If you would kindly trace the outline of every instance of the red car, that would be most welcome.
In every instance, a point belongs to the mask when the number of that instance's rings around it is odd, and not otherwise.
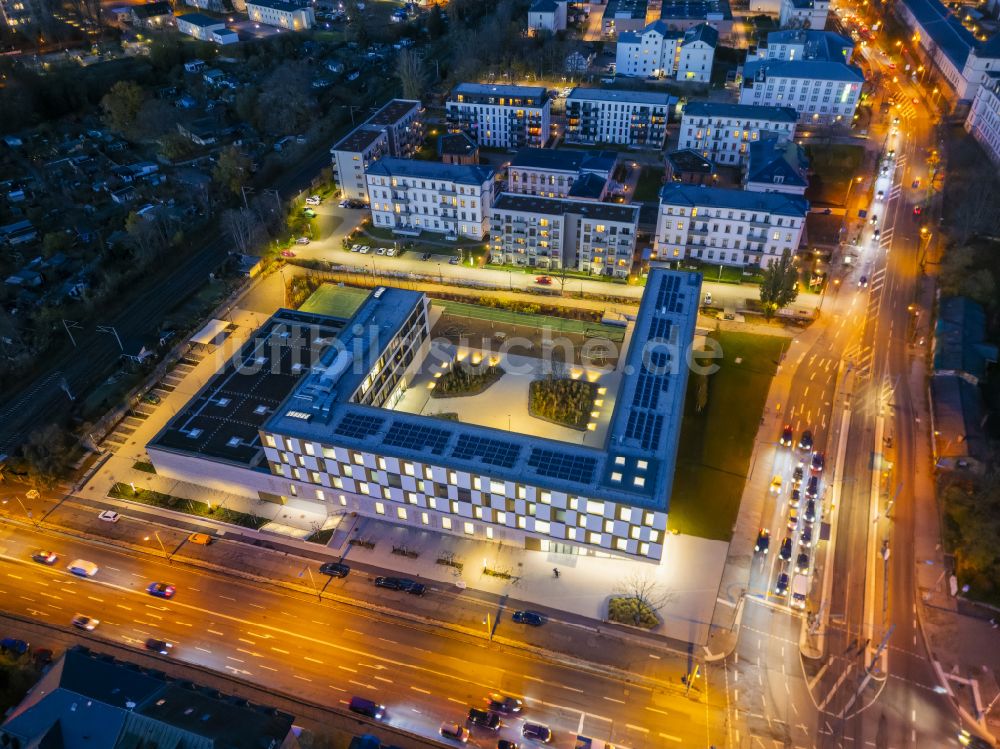
[[[917,205],[919,206],[914,206],[913,211],[913,215],[915,216],[919,216],[922,214],[922,210],[921,206]]]
[[[536,283],[542,285],[552,285],[552,278],[548,276],[537,276],[535,280]]]
[[[281,256],[288,258],[294,258],[296,254],[292,251],[287,249],[280,252]]]

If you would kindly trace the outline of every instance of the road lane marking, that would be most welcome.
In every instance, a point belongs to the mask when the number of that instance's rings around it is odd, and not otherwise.
[[[625,701],[614,698],[613,698],[607,696],[603,696],[604,700],[624,705],[625,703],[626,705]],[[575,690],[578,691],[583,691],[581,690]]]
[[[273,672],[277,672],[279,670],[268,666],[259,663],[259,667]]]
[[[364,688],[370,689],[374,689],[374,686],[366,683],[362,683],[350,679],[348,683]],[[464,705],[464,703],[459,703]]]
[[[321,665],[323,665],[323,661],[306,656],[305,655],[304,660]]]
[[[260,609],[264,609],[265,607],[261,605],[253,603],[249,603],[246,605]]]
[[[585,691],[584,690],[564,685],[559,685],[563,688],[569,691],[571,691],[579,693],[583,693]]]
[[[465,701],[456,699],[449,696],[448,701],[451,702],[465,706]]]
[[[220,595],[217,597],[234,602],[236,601],[236,599],[231,597]]]
[[[226,656],[227,659],[230,660],[241,663],[245,663],[246,662],[242,660],[231,656]]]
[[[191,627],[195,626],[191,623],[189,623],[181,621],[175,621],[174,623],[179,626]]]
[[[413,686],[408,687],[414,691],[424,694],[429,695],[431,694],[431,692],[427,690]]]
[[[375,675],[373,678],[380,681],[387,683],[394,683],[393,680]]]
[[[196,650],[197,650],[211,654],[212,651],[208,649],[200,647],[201,646],[196,646]]]
[[[300,680],[308,682],[311,682],[312,680],[306,677],[301,676],[293,673],[293,677]]]
[[[350,633],[363,636],[365,634],[356,630],[350,629],[345,628],[344,631]]]
[[[237,652],[243,653],[249,655],[253,657],[263,657],[261,654],[251,651],[239,648],[236,648]]]
[[[657,734],[662,738],[671,741],[678,743],[682,742],[681,738],[668,734],[662,733]]]
[[[92,596],[88,596],[88,600],[90,600],[101,603],[104,603],[104,599],[99,598]]]
[[[651,707],[646,706],[648,707],[644,708],[649,711],[667,716],[671,716],[672,714],[666,711]]]
[[[246,643],[252,645],[256,644],[255,641],[250,640],[245,638],[238,638],[237,637],[238,641]]]
[[[338,669],[347,671],[353,673],[357,673],[357,670],[345,666],[339,665],[338,664]]]
[[[224,632],[214,631],[216,630],[207,629],[209,630],[205,630],[211,634],[219,636],[224,636]]]
[[[119,608],[123,609],[127,611],[132,611],[133,609],[132,608],[119,603],[120,604],[116,604],[116,607]]]
[[[290,655],[289,651],[274,647],[270,647],[272,651],[280,653],[284,655]]]
[[[332,685],[328,685],[329,688],[340,692],[346,692],[346,690],[336,686]]]
[[[645,733],[650,733],[649,729],[644,727],[638,726],[631,724],[626,724],[626,728],[637,731]]]
[[[7,573],[7,577],[18,580],[23,580],[23,577],[15,575],[11,573]]]

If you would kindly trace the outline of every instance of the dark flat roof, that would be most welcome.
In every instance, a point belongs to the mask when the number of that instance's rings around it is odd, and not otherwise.
[[[576,201],[572,200],[511,193],[503,193],[494,201],[494,208],[498,210],[512,210],[551,215],[560,215],[566,213],[579,214],[586,218],[622,222],[636,222],[638,218],[638,206],[588,201]]]
[[[365,125],[361,125],[350,132],[334,146],[332,150],[336,151],[357,152],[363,152],[379,139],[383,134],[384,131],[376,129],[369,129]]]
[[[418,110],[422,104],[419,101],[402,99],[393,99],[382,107],[365,122],[369,125],[382,126],[393,125],[400,119],[411,112],[415,106]]]

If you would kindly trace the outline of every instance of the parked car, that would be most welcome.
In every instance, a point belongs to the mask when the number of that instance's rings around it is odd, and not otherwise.
[[[322,564],[319,568],[319,572],[334,577],[342,578],[347,576],[350,571],[350,567],[345,564],[334,562],[329,562]]]
[[[385,706],[363,697],[354,696],[350,701],[348,706],[350,711],[378,720],[384,716],[386,710]]]
[[[786,536],[782,543],[779,553],[779,558],[784,561],[789,561],[792,553],[792,537]]]
[[[795,567],[796,573],[804,573],[808,570],[810,559],[808,552],[802,552],[798,554]]]
[[[313,218],[317,215],[315,211],[310,207],[303,208],[303,214],[309,218]]]
[[[171,643],[155,638],[150,638],[145,641],[145,648],[163,655],[168,655],[173,646]]]
[[[286,249],[281,251],[280,256],[287,258],[294,258],[296,255],[292,250]]]
[[[92,631],[99,625],[100,621],[97,619],[81,614],[76,614],[71,620],[71,624],[76,628],[88,631]]]
[[[156,393],[148,392],[142,396],[142,402],[150,404],[157,405],[161,402],[161,398]]]
[[[106,510],[99,513],[98,518],[99,520],[107,522],[115,523],[120,522],[121,516],[118,512],[111,510]]]
[[[306,245],[310,244],[310,238],[303,236],[299,236],[295,241],[296,244],[301,245]]]
[[[442,737],[458,741],[462,743],[467,743],[469,738],[470,733],[468,729],[458,723],[448,722],[443,722],[439,728],[439,732]]]
[[[780,474],[775,474],[772,479],[770,485],[769,489],[770,493],[776,494],[780,494],[782,486],[782,478]]]
[[[201,533],[192,533],[188,538],[189,543],[208,546],[212,543],[213,539],[210,535]]]
[[[541,613],[532,611],[515,611],[512,616],[512,621],[521,624],[526,624],[532,626],[540,626],[544,624],[545,620],[544,616]]]
[[[318,195],[313,195],[305,199],[305,203],[310,206],[317,206],[321,204],[322,198]]]
[[[548,276],[538,276],[535,278],[535,282],[540,285],[545,285],[547,286],[552,284],[552,278]]]
[[[374,582],[377,587],[381,587],[393,590],[397,590],[409,593],[413,595],[423,595],[426,589],[425,585],[410,579],[394,577],[377,577]]]
[[[789,576],[787,573],[781,572],[778,577],[775,586],[774,593],[779,596],[783,596],[787,595],[789,582]]]
[[[12,653],[17,656],[21,656],[28,652],[30,648],[29,642],[13,637],[6,637],[0,640],[0,652],[8,653]]]

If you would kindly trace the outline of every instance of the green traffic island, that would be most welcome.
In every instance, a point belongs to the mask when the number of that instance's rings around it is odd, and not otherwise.
[[[582,380],[552,377],[532,381],[529,386],[529,414],[533,417],[581,431],[586,431],[590,419],[598,389],[596,384]]]
[[[270,521],[266,518],[228,509],[217,505],[210,505],[197,501],[165,494],[151,490],[140,488],[133,489],[131,485],[117,482],[108,493],[109,497],[163,508],[195,516],[209,518],[214,520],[257,530]]]
[[[156,473],[155,467],[151,463],[144,461],[136,461],[133,465],[133,469],[141,471],[152,474]]]
[[[613,623],[650,630],[660,625],[660,620],[652,607],[638,597],[630,596],[614,596],[609,599],[608,604],[607,620]]]
[[[314,543],[325,546],[329,543],[333,536],[335,529],[333,528],[329,528],[316,531],[309,535],[305,540],[308,542]]]
[[[486,361],[476,364],[467,363],[462,361],[457,361],[452,364],[450,370],[435,381],[435,385],[431,392],[431,398],[467,397],[477,395],[485,391],[501,378],[505,374],[505,370],[497,364],[491,364]]]

